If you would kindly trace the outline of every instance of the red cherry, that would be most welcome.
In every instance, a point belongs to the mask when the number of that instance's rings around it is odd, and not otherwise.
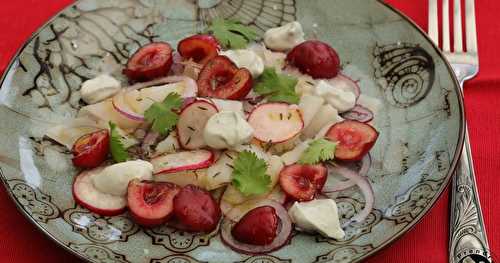
[[[155,226],[163,224],[170,218],[173,213],[173,200],[174,198],[180,190],[178,186],[171,183],[147,181],[140,182],[139,180],[134,180],[129,183],[127,193],[127,200],[129,209],[134,220],[137,223],[144,226]]]
[[[220,48],[218,43],[216,39],[211,35],[195,35],[184,39],[179,42],[178,47],[178,51],[183,58],[187,60],[191,59],[195,62],[203,65],[207,63],[211,59],[218,55],[218,52]]]
[[[332,141],[336,141],[337,145],[335,153],[335,158],[344,161],[360,161],[368,151],[374,146],[379,134],[371,125],[357,121],[351,120],[346,120],[342,122],[334,124],[328,131],[325,137]]]
[[[339,73],[340,67],[340,60],[336,51],[329,45],[321,41],[311,40],[302,43],[293,48],[288,54],[286,58],[287,63],[298,68],[302,73],[307,74],[316,79],[322,78],[327,79],[334,78]]]
[[[234,238],[239,241],[247,244],[258,245],[262,245],[260,246],[271,244],[276,237],[279,221],[279,219],[274,208],[270,206],[261,206],[263,207],[258,207],[245,214],[241,220],[233,227],[231,232]]]
[[[176,217],[180,222],[188,231],[197,232],[208,232],[215,229],[221,217],[221,211],[219,206],[210,193],[194,185],[187,185],[181,189],[174,199],[174,213]]]
[[[317,192],[321,190],[326,182],[327,176],[327,169],[323,164],[313,165],[307,165],[293,164],[282,169],[280,173],[280,185],[285,193],[294,200],[303,201],[309,201],[313,199]]]
[[[84,135],[77,140],[73,146],[72,150],[73,156],[72,162],[76,167],[87,168],[94,168],[99,166],[102,162],[106,160],[109,152],[109,134],[107,130],[101,130],[88,134]]]
[[[123,72],[131,81],[146,81],[167,75],[173,63],[173,50],[168,43],[160,42],[154,42],[146,45],[142,47],[133,55],[129,59]]]
[[[200,96],[235,100],[244,98],[251,90],[253,82],[251,74],[246,68],[239,69],[230,59],[225,56],[216,56],[206,63],[199,75],[197,82]]]

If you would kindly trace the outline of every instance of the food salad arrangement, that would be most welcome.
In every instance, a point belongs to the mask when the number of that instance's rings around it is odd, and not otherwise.
[[[294,22],[266,31],[259,43],[260,37],[251,28],[236,21],[215,19],[205,33],[187,37],[179,42],[176,53],[169,43],[156,42],[145,45],[130,57],[123,72],[131,84],[127,87],[110,74],[102,74],[81,84],[81,97],[88,105],[81,108],[74,120],[48,130],[47,136],[72,150],[74,166],[81,170],[74,180],[73,195],[77,203],[95,213],[106,216],[117,215],[128,211],[134,221],[147,228],[164,224],[184,231],[197,232],[212,232],[220,225],[221,238],[226,245],[241,253],[256,254],[274,251],[287,243],[294,228],[300,231],[317,232],[332,239],[342,239],[345,234],[342,228],[351,223],[362,222],[372,210],[374,198],[371,186],[366,177],[370,162],[369,151],[377,141],[378,133],[371,124],[376,108],[361,103],[375,99],[362,97],[357,83],[341,73],[339,54],[328,44],[317,40],[305,40],[300,22]],[[365,198],[364,209],[341,225],[335,200],[336,192],[358,186]]]

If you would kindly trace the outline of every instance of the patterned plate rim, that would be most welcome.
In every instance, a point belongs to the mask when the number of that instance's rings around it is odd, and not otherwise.
[[[356,260],[356,262],[360,262],[374,255],[388,246],[400,238],[414,228],[428,213],[435,205],[437,201],[442,195],[447,187],[455,171],[459,161],[465,138],[465,114],[463,94],[458,81],[455,76],[453,69],[441,50],[434,43],[429,37],[425,31],[410,18],[406,15],[392,6],[382,0],[374,0],[384,7],[401,17],[423,36],[425,40],[431,44],[438,56],[444,63],[449,73],[452,77],[454,83],[453,87],[457,93],[460,115],[459,113],[460,121],[459,140],[448,173],[441,186],[434,197],[431,201],[431,205],[426,207],[414,220],[390,238],[382,243],[374,249]],[[8,184],[8,180],[0,167],[0,180],[7,191],[10,198],[15,204],[18,210],[34,225],[51,240],[64,249],[79,258],[89,262],[97,262],[92,259],[84,256],[73,249],[53,235],[40,224],[28,213],[14,196]],[[59,16],[69,8],[71,8],[83,0],[77,0],[63,8],[48,20],[34,32],[30,36],[15,53],[5,70],[0,81],[0,90],[10,70],[17,60],[22,52],[31,41],[45,28],[49,25]]]

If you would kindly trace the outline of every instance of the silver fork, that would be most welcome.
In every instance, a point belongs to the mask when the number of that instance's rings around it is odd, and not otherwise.
[[[466,131],[465,143],[462,152],[462,156],[457,168],[456,173],[452,180],[452,189],[449,246],[449,262],[453,263],[466,262],[491,262],[488,243],[479,200],[470,148],[468,132]],[[465,0],[465,19],[466,49],[464,48],[462,34],[461,0],[453,0],[453,28],[454,42],[452,51],[450,45],[449,8],[449,0],[442,0],[442,43],[441,47],[446,57],[450,63],[462,88],[465,81],[474,77],[479,72],[479,65],[476,28],[475,7],[474,0]],[[429,0],[429,25],[428,33],[435,44],[439,46],[438,13],[438,0]],[[470,261],[465,260],[468,256]]]

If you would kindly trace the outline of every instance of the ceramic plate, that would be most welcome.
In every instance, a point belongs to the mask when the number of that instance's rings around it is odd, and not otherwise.
[[[456,164],[464,133],[463,104],[461,94],[448,64],[422,31],[406,18],[379,1],[370,0],[82,0],[64,10],[36,33],[13,60],[3,79],[0,91],[0,158],[1,178],[19,208],[36,226],[64,248],[91,262],[247,262],[345,262],[358,261],[376,252],[407,231],[425,215],[444,189]],[[216,16],[231,17],[253,26],[260,34],[269,28],[296,20],[301,21],[308,38],[318,38],[331,44],[340,54],[344,72],[359,82],[363,93],[379,99],[382,103],[374,124],[381,135],[371,154],[373,161],[368,174],[376,196],[375,208],[364,223],[348,227],[345,239],[336,241],[313,235],[295,233],[289,244],[269,255],[249,256],[236,253],[224,246],[216,232],[205,234],[191,234],[164,227],[144,229],[134,224],[127,215],[108,217],[98,216],[75,204],[71,194],[71,183],[77,171],[72,168],[69,151],[42,137],[47,128],[74,115],[81,105],[79,90],[81,82],[95,76],[109,60],[123,65],[130,54],[143,44],[158,40],[167,41],[176,47],[178,40],[202,30]],[[347,220],[364,207],[363,196],[355,189],[342,192],[337,199],[343,220]]]

